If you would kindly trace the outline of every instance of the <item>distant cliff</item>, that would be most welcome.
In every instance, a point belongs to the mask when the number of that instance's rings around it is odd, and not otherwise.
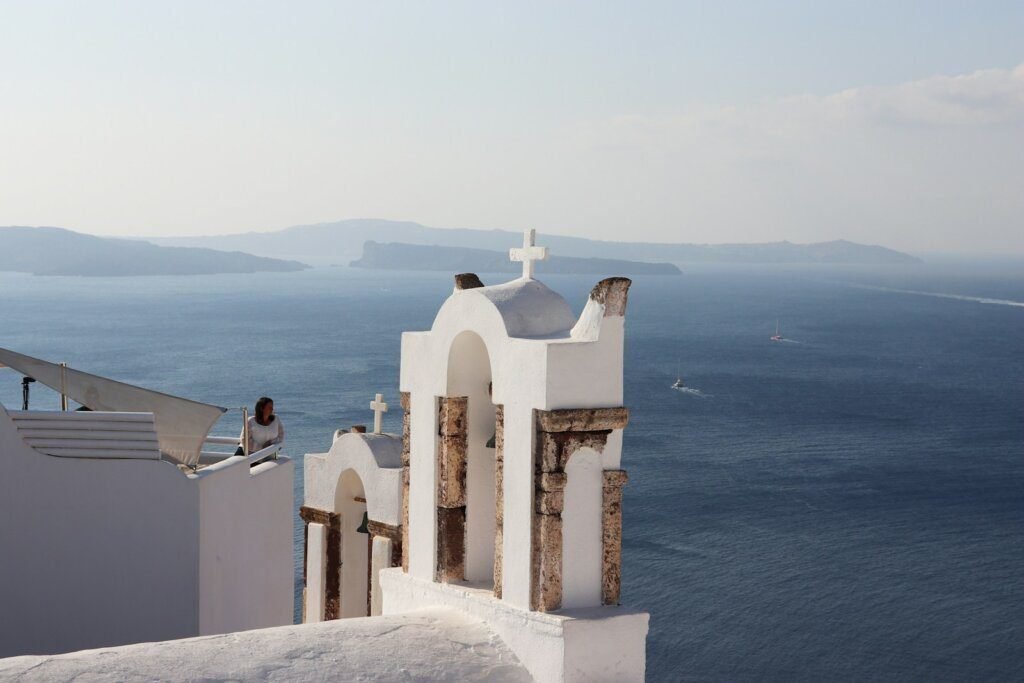
[[[503,252],[459,247],[414,245],[401,243],[382,243],[368,241],[364,244],[362,257],[351,263],[351,267],[377,269],[491,273],[502,272],[520,272],[522,264],[510,261],[508,251]],[[539,273],[560,274],[677,275],[682,272],[677,266],[667,263],[652,263],[600,258],[581,258],[561,256],[550,256],[547,260],[537,262],[536,269]]]
[[[258,256],[236,251],[228,252],[202,248],[158,246],[144,241],[102,238],[53,227],[0,227],[0,271],[28,272],[38,275],[95,276],[185,275],[295,271],[309,267],[302,263]]]
[[[445,229],[429,227],[414,222],[371,219],[354,219],[322,224],[296,226],[278,231],[202,237],[158,238],[151,241],[163,245],[207,247],[217,249],[240,249],[253,254],[295,259],[315,265],[344,264],[360,258],[362,245],[368,241],[481,249],[507,253],[507,248],[521,246],[522,234],[503,230]],[[584,258],[600,258],[647,262],[667,262],[683,265],[688,263],[863,264],[910,264],[920,262],[915,257],[883,247],[857,244],[843,240],[810,244],[783,242],[756,244],[698,244],[601,241],[540,232],[537,243],[550,247],[554,255]],[[628,229],[622,235],[628,237]]]

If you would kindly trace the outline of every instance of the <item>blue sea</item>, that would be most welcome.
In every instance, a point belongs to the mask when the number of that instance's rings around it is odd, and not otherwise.
[[[648,680],[1024,680],[1024,266],[1006,263],[949,263],[895,268],[692,267],[681,277],[636,278],[627,315],[626,402],[632,411],[622,460],[631,475],[624,502],[624,604],[649,611]],[[296,505],[302,500],[301,455],[328,449],[334,429],[373,420],[368,404],[377,391],[392,403],[384,428],[399,432],[398,371],[401,331],[427,329],[453,284],[448,274],[373,272],[326,268],[297,273],[169,278],[52,278],[0,273],[0,346],[141,385],[234,408],[270,394],[287,429],[287,451],[297,459]],[[595,277],[541,276],[579,311]],[[0,369],[0,402],[20,408],[20,376]],[[234,409],[214,432],[237,435],[241,418]],[[39,387],[32,406],[56,408],[57,396]],[[301,558],[301,527],[296,519],[296,559]],[[770,342],[778,319],[785,342]],[[690,391],[669,388],[680,374]]]

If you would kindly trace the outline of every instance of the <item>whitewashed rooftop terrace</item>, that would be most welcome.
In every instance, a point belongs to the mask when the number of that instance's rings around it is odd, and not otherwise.
[[[46,656],[21,656],[0,660],[0,680],[31,681],[232,681],[247,680],[286,681],[496,681],[508,683],[533,680],[508,648],[483,624],[453,610],[433,609],[399,615],[338,620],[314,624],[281,627],[155,643],[147,643]]]

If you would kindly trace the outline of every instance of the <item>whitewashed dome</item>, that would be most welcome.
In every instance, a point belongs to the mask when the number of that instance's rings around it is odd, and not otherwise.
[[[501,316],[509,337],[545,337],[568,333],[577,321],[568,302],[560,295],[538,280],[522,278],[507,283],[456,290],[454,297],[483,297],[491,303]]]

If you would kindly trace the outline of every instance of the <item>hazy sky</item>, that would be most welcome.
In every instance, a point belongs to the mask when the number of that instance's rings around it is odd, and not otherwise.
[[[1024,252],[1024,2],[571,2],[98,2],[0,1],[0,225],[55,225],[106,235],[176,235],[239,232],[358,217],[407,219],[441,227],[523,228],[599,238],[705,242],[850,239],[918,251]]]

